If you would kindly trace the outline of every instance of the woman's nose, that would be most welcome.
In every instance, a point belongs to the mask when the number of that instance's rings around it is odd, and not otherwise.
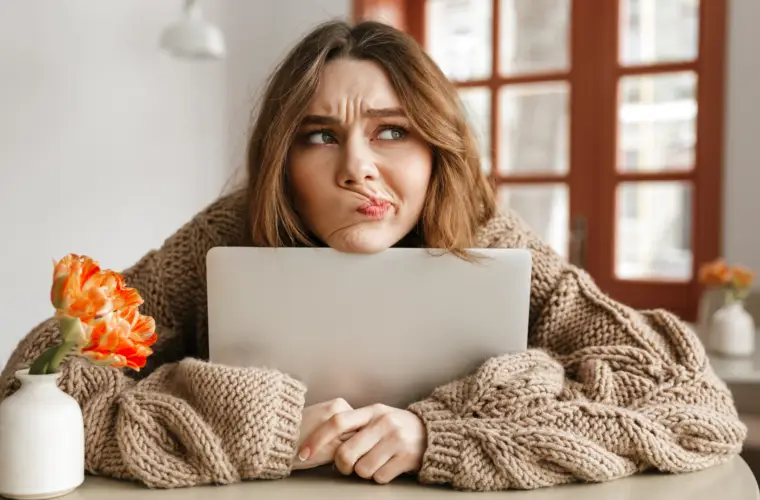
[[[341,164],[338,174],[338,184],[345,187],[361,185],[378,179],[379,173],[377,168],[370,154],[360,145],[349,145],[345,150],[341,160]]]

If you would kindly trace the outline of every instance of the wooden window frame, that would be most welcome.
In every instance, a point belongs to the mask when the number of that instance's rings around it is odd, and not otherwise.
[[[563,182],[569,186],[570,221],[586,220],[589,229],[584,244],[582,259],[584,268],[605,292],[631,306],[640,309],[665,308],[690,321],[696,320],[701,287],[697,280],[699,265],[722,255],[722,196],[725,90],[725,65],[727,0],[700,0],[698,56],[694,61],[631,66],[621,65],[618,59],[620,1],[571,0],[569,71],[504,77],[499,74],[499,0],[493,0],[491,77],[482,81],[455,82],[457,87],[488,87],[491,93],[491,173],[496,188],[502,185],[536,185]],[[695,164],[690,171],[619,172],[616,167],[618,131],[618,81],[622,76],[659,74],[683,70],[696,72],[698,112],[696,126]],[[618,279],[615,275],[616,188],[625,181],[686,181],[692,183],[691,244],[693,254],[692,277],[689,282],[677,282]],[[564,175],[499,175],[498,90],[505,84],[567,81],[570,86],[570,105],[569,170]],[[424,46],[426,41],[426,0],[353,0],[353,19],[373,18],[373,10],[382,7],[396,10],[400,27]],[[571,240],[571,261],[578,259]]]
[[[600,91],[602,97],[601,120],[596,139],[600,147],[602,167],[597,170],[601,187],[597,213],[598,220],[589,223],[599,228],[596,241],[589,241],[589,259],[595,258],[598,266],[590,271],[598,283],[614,297],[620,297],[629,305],[642,309],[655,307],[667,309],[690,321],[696,321],[701,288],[698,279],[698,269],[701,264],[719,257],[722,253],[722,218],[723,204],[722,189],[725,93],[725,63],[727,0],[700,0],[698,56],[694,61],[633,66],[621,66],[618,61],[619,30],[616,21],[619,16],[619,2],[603,2],[605,9],[601,14],[606,16],[604,39],[609,41],[601,52],[603,58]],[[684,172],[620,173],[615,170],[617,147],[617,81],[621,76],[661,74],[676,71],[694,71],[697,76],[697,93],[698,113],[696,123],[695,162],[692,170]],[[614,274],[615,214],[615,188],[620,182],[631,181],[653,181],[679,180],[692,182],[691,239],[693,256],[692,279],[688,282],[672,282],[616,279]]]

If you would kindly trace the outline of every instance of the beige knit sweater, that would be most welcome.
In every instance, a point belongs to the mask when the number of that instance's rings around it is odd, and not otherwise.
[[[512,214],[495,219],[482,229],[480,247],[529,247],[533,256],[529,352],[491,359],[472,375],[444,386],[409,408],[426,423],[429,443],[418,478],[424,483],[446,483],[460,489],[489,490],[512,488],[528,489],[575,481],[605,481],[652,468],[672,472],[693,471],[718,464],[740,452],[747,430],[737,417],[730,391],[714,376],[699,340],[677,319],[665,311],[637,312],[604,296],[584,272],[566,264]],[[89,473],[137,480],[151,487],[176,487],[288,476],[290,470],[306,388],[285,374],[256,368],[242,369],[207,364],[207,323],[204,256],[211,247],[249,245],[242,195],[222,197],[124,273],[130,285],[136,287],[145,299],[144,313],[155,317],[160,341],[141,376],[71,358],[63,366],[60,386],[82,405],[86,429],[86,468]],[[58,338],[55,325],[49,320],[36,327],[16,348],[0,379],[0,399],[19,387],[13,375]]]

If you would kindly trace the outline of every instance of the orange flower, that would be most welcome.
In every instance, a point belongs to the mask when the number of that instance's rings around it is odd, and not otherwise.
[[[75,254],[69,254],[54,265],[53,285],[51,289],[51,301],[56,309],[60,310],[68,308],[82,292],[82,285],[88,281],[92,276],[100,271],[98,263],[87,257],[81,257]]]
[[[700,270],[699,277],[701,283],[710,286],[722,286],[728,284],[731,280],[731,270],[721,258],[717,260],[703,265]]]
[[[51,291],[51,301],[55,308],[57,316],[70,316],[80,318],[84,323],[88,323],[113,311],[142,304],[143,300],[135,289],[126,287],[122,276],[110,270],[101,270],[97,262],[87,257],[70,254],[65,257],[55,264],[53,285]]]
[[[127,367],[138,371],[144,367],[148,356],[152,354],[150,347],[156,342],[155,323],[151,317],[141,315],[135,308],[114,313],[95,321],[91,331],[89,342],[81,351],[81,355],[100,365],[107,365],[117,368]]]
[[[732,282],[733,286],[739,289],[744,289],[750,287],[754,279],[754,273],[746,267],[740,266],[735,266],[732,271]]]
[[[96,363],[121,368],[127,367],[137,370],[145,366],[146,358],[153,353],[150,347],[157,341],[155,321],[150,317],[139,314],[138,307],[144,302],[136,289],[125,286],[124,278],[120,274],[110,270],[101,270],[97,262],[88,257],[71,254],[55,263],[51,299],[62,327],[61,331],[67,339],[76,339],[78,353]]]

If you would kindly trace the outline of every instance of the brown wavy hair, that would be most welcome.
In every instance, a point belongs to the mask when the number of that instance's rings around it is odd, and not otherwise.
[[[481,170],[480,157],[475,136],[468,124],[456,89],[414,39],[399,30],[381,23],[367,21],[354,25],[341,21],[331,21],[318,26],[293,48],[270,77],[263,95],[248,146],[247,157],[248,188],[247,193],[251,219],[253,243],[258,246],[315,246],[315,242],[296,213],[291,202],[287,171],[288,154],[301,121],[316,89],[325,64],[339,58],[373,61],[383,67],[401,102],[411,124],[432,148],[434,161],[431,179],[420,220],[415,230],[404,241],[413,241],[415,246],[442,249],[465,257],[465,249],[475,247],[478,229],[497,211],[492,184]]]

